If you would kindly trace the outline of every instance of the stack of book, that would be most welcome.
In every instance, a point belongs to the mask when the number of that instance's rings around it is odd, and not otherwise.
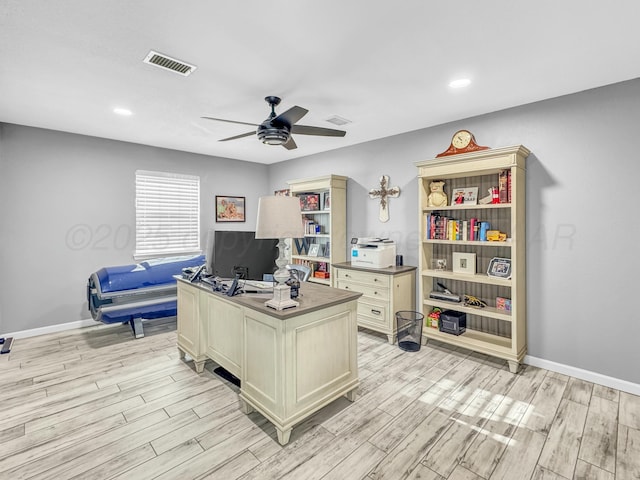
[[[474,241],[486,240],[483,236],[490,227],[489,222],[484,222],[474,217],[468,220],[460,220],[434,212],[434,213],[426,215],[425,220],[425,239],[430,240]]]

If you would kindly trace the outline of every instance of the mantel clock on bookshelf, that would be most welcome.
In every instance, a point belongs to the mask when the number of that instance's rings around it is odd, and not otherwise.
[[[423,342],[434,339],[504,359],[508,362],[510,370],[515,373],[527,351],[526,328],[526,258],[525,161],[530,151],[522,145],[495,149],[480,147],[465,153],[451,154],[444,152],[435,158],[418,162],[419,229],[420,233],[419,256],[419,308],[427,320],[423,329]],[[443,311],[444,317],[465,323],[466,329],[460,329],[454,334],[450,328],[441,328],[448,322],[438,322],[437,315],[429,315],[439,310]],[[473,135],[454,133],[451,146],[458,151],[472,144]],[[447,202],[433,202],[433,182],[443,182]],[[475,192],[493,192],[497,195],[488,197],[490,201],[478,200]],[[450,198],[460,192],[460,197]]]

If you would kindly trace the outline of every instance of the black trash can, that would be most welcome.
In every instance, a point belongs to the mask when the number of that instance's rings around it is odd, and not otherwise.
[[[413,311],[396,311],[397,333],[398,345],[400,349],[407,351],[419,351],[421,344],[422,332],[422,328],[424,317],[421,313]]]

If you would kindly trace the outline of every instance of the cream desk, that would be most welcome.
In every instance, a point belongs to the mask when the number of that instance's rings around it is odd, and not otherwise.
[[[386,268],[367,268],[354,266],[349,262],[335,264],[331,267],[336,288],[362,293],[362,297],[358,300],[357,315],[358,325],[387,335],[389,343],[395,343],[397,335],[397,327],[395,319],[395,312],[402,310],[415,310],[415,276],[416,266],[394,266]]]
[[[280,445],[288,443],[293,426],[343,395],[353,402],[359,383],[357,369],[357,301],[361,294],[306,282],[301,285],[298,307],[278,312],[263,305],[270,295],[243,294],[232,297],[213,292],[209,285],[178,279],[177,286],[178,310],[177,326],[178,348],[183,359],[186,353],[194,360],[197,373],[203,371],[206,360],[210,359],[240,379],[240,397],[243,412],[249,414],[255,409],[275,425]]]

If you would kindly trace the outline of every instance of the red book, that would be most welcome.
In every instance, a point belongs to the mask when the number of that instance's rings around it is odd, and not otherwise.
[[[508,170],[502,170],[499,175],[498,184],[499,203],[508,203]]]

